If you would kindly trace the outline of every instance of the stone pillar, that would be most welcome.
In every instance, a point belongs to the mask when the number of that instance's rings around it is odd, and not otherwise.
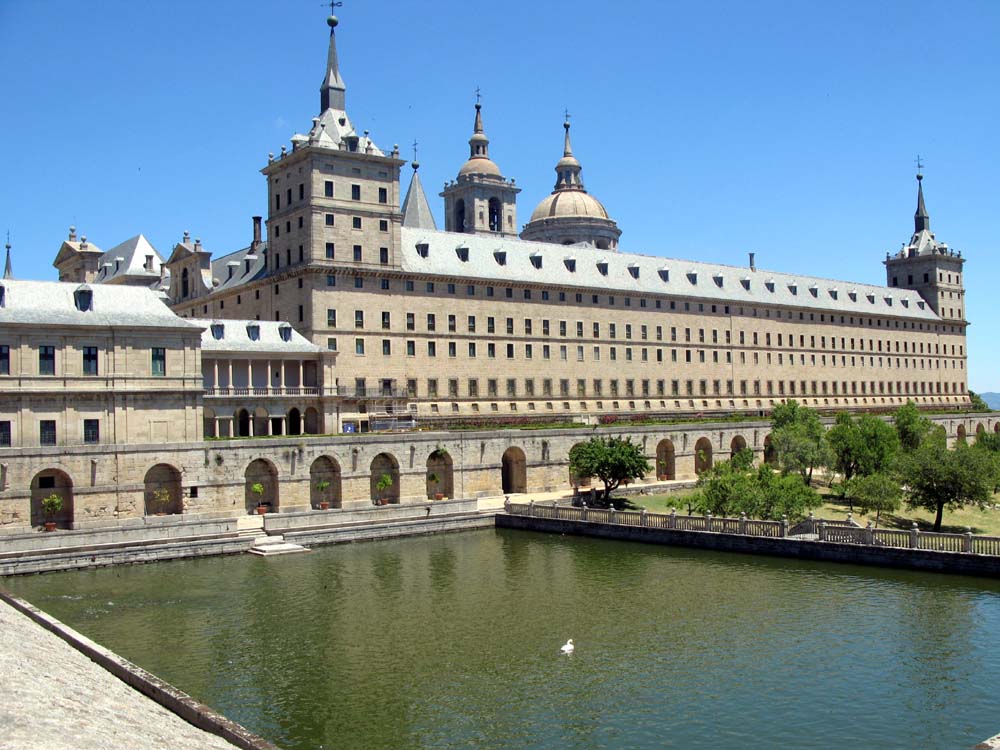
[[[278,373],[279,377],[279,388],[283,390],[285,386],[285,361],[279,361],[278,364],[279,369]]]
[[[233,362],[231,359],[227,361],[227,371],[228,379],[227,384],[228,388],[233,389]]]
[[[219,363],[217,359],[213,361],[213,387],[217,393],[220,389],[219,378]]]
[[[297,363],[298,385],[300,389],[300,393],[302,393],[301,389],[304,387],[303,374],[303,363],[301,359]]]
[[[963,552],[968,553],[973,553],[973,536],[971,528],[967,527],[967,531],[965,533],[963,541]]]

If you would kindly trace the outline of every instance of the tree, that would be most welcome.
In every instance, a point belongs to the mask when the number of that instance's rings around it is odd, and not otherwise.
[[[641,478],[653,469],[643,454],[641,446],[632,443],[630,438],[623,439],[619,437],[592,437],[589,441],[575,445],[569,452],[570,468],[572,475],[581,479],[585,478],[596,477],[604,484],[603,499],[610,504],[611,493],[619,487],[622,482]]]
[[[847,412],[842,412],[837,415],[835,424],[827,434],[827,441],[833,453],[833,461],[835,469],[842,474],[846,482],[857,475],[861,476],[890,471],[899,449],[899,438],[894,428],[879,418],[865,414],[855,421]]]
[[[894,423],[901,448],[907,452],[917,449],[931,431],[933,424],[929,419],[922,415],[913,401],[908,401],[905,405],[899,408],[894,414]]]
[[[969,395],[972,410],[978,412],[988,412],[993,411],[983,398],[976,393],[970,390]]]
[[[875,526],[878,526],[881,512],[892,512],[898,510],[901,503],[902,489],[898,480],[889,474],[880,473],[852,478],[845,487],[845,495],[851,499],[852,508],[855,503],[863,513],[867,514],[872,511],[876,512]]]
[[[811,482],[813,468],[829,463],[829,450],[825,440],[825,431],[817,413],[813,410],[799,405],[794,399],[774,407],[772,414],[771,445],[775,451],[778,463],[784,473],[799,472],[805,481]]]
[[[995,465],[986,451],[975,449],[959,442],[951,451],[947,448],[943,430],[937,430],[915,451],[907,455],[903,463],[903,469],[907,485],[908,505],[934,511],[936,515],[933,530],[940,532],[944,507],[954,509],[969,504],[983,505],[990,499],[996,482]]]
[[[710,512],[714,515],[731,517],[743,513],[753,518],[778,519],[785,515],[794,518],[800,517],[812,508],[818,507],[822,502],[820,497],[799,474],[778,475],[765,465],[755,468],[752,464],[752,453],[745,450],[731,460],[721,462],[700,476],[693,504],[700,512]],[[742,453],[749,454],[751,461],[744,460]]]

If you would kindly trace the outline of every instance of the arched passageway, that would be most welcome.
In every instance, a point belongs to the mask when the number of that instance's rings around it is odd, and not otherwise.
[[[398,504],[400,500],[400,488],[399,465],[395,457],[387,453],[380,453],[372,460],[370,468],[371,473],[370,484],[371,498],[378,504]]]
[[[181,472],[173,466],[168,464],[156,464],[147,471],[144,478],[144,509],[145,515],[171,514],[179,514],[183,512],[182,488]]]
[[[72,528],[74,513],[73,483],[69,475],[59,469],[49,468],[38,472],[31,481],[31,489],[30,510],[32,526],[41,526],[47,521],[54,522],[58,528],[68,529]],[[62,501],[62,508],[50,517],[46,517],[43,508],[42,501],[53,494],[58,495]]]
[[[322,430],[321,427],[319,411],[313,407],[308,407],[305,412],[304,425],[304,433],[313,435],[320,434]]]
[[[740,451],[746,450],[747,446],[746,440],[742,436],[738,435],[732,438],[730,449],[730,458],[734,458]]]
[[[287,416],[287,435],[300,435],[302,432],[302,419],[300,411],[296,408],[289,409]]]
[[[454,497],[453,463],[449,452],[442,448],[436,448],[428,457],[426,464],[426,492],[428,498],[442,499]]]
[[[967,433],[964,425],[960,424],[957,429],[956,436],[957,442],[966,442]]]
[[[236,436],[241,437],[246,437],[250,436],[250,431],[251,419],[249,413],[246,409],[241,409],[237,411],[234,419],[236,427]]]
[[[277,469],[268,459],[256,459],[249,464],[245,471],[245,501],[247,513],[256,513],[258,506],[262,506],[267,512],[276,512],[279,508],[280,502]]]
[[[676,479],[676,466],[675,449],[672,441],[668,439],[664,439],[659,442],[657,446],[656,459],[656,468],[657,478],[661,480],[671,480]]]
[[[695,473],[699,475],[712,468],[713,463],[712,448],[711,442],[708,438],[702,437],[695,443]]]
[[[502,492],[506,494],[527,493],[526,457],[524,453],[519,447],[510,447],[504,453],[501,460],[501,472]]]
[[[330,508],[340,508],[342,504],[342,487],[340,466],[336,460],[326,456],[320,456],[312,464],[310,468],[310,503],[313,508],[319,508],[322,502],[328,503]]]

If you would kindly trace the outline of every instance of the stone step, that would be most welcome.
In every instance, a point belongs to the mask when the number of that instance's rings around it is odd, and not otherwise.
[[[294,543],[285,542],[283,535],[274,535],[270,536],[256,536],[253,547],[249,551],[250,553],[261,556],[268,556],[310,551],[308,548]]]

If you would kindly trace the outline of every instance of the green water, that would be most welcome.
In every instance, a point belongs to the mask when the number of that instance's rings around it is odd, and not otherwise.
[[[6,587],[287,750],[313,748],[796,748],[963,748],[1000,732],[997,694],[1000,689],[1000,581],[818,564],[501,530],[319,548],[308,554],[266,559],[244,556],[7,579]],[[559,646],[574,637],[577,653],[561,657]]]

